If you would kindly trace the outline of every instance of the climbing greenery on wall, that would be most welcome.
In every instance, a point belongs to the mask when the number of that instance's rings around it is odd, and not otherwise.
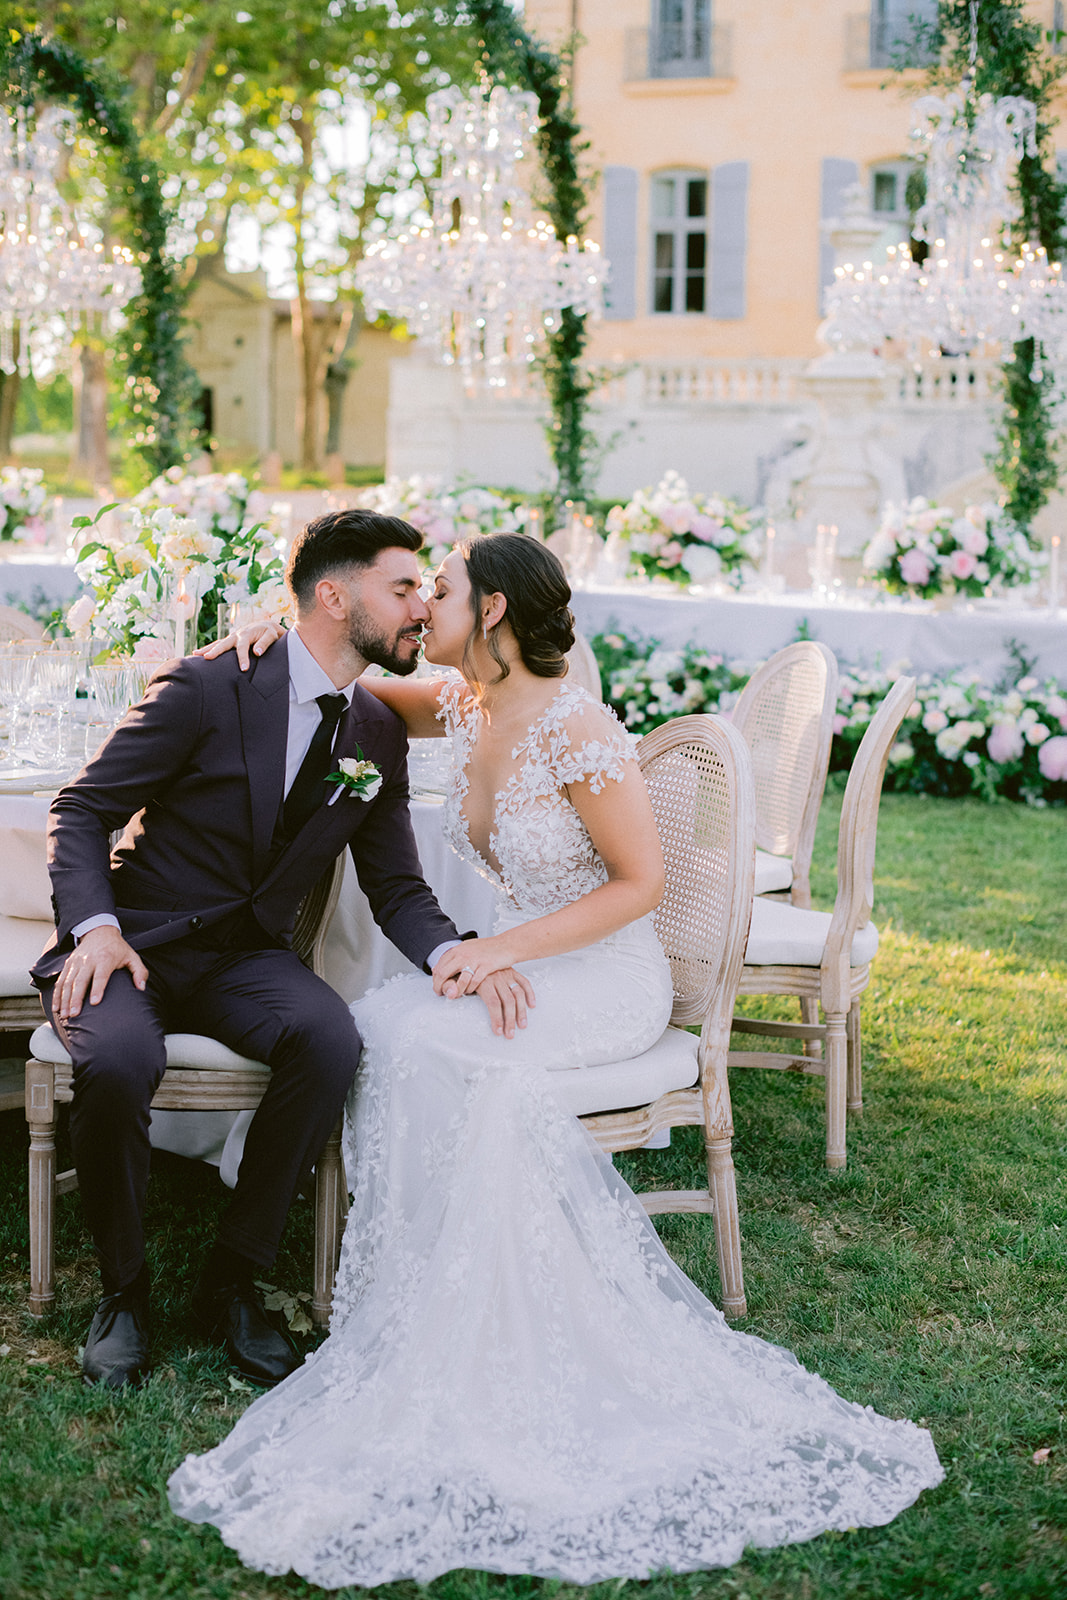
[[[560,240],[582,235],[589,201],[578,160],[587,147],[574,115],[566,75],[566,61],[530,35],[508,0],[471,0],[467,11],[479,33],[485,70],[490,79],[530,90],[537,95],[540,117],[538,148],[548,192],[539,198]],[[597,380],[580,362],[589,337],[584,316],[564,308],[558,328],[549,336],[547,352],[541,363],[552,413],[548,444],[557,473],[557,499],[587,499],[597,439],[586,423],[589,396]]]
[[[1016,247],[1038,239],[1053,260],[1061,259],[1065,245],[1064,212],[1067,189],[1056,173],[1051,100],[1067,66],[1064,55],[1052,56],[1043,26],[1028,14],[1026,0],[981,0],[976,11],[977,30],[976,93],[996,96],[1019,95],[1031,100],[1037,108],[1037,154],[1021,157],[1016,181],[1023,214],[1014,227],[1012,242]],[[1025,529],[1056,487],[1060,476],[1056,427],[1051,416],[1059,395],[1052,374],[1041,362],[1031,339],[1017,344],[1003,368],[1004,408],[990,465],[1005,493],[1008,512]],[[968,68],[973,8],[969,0],[939,0],[937,25],[930,42],[940,49],[939,61],[929,74],[932,87],[956,87]]]
[[[168,216],[157,166],[144,155],[121,89],[99,68],[90,68],[74,50],[35,31],[20,33],[12,28],[0,37],[0,95],[7,106],[59,102],[74,109],[85,132],[114,155],[120,184],[111,194],[115,221],[127,246],[133,250],[142,274],[142,292],[128,305],[121,346],[125,367],[124,412],[131,429],[130,442],[154,475],[181,461],[190,437],[190,417],[198,383],[184,355],[182,332],[183,292],[166,249]]]

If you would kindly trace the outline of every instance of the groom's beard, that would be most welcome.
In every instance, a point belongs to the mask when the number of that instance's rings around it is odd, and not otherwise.
[[[389,637],[373,624],[365,610],[356,607],[349,618],[349,641],[353,649],[368,662],[376,664],[397,675],[408,675],[414,671],[418,663],[418,649],[412,649],[409,640],[420,641],[422,632],[422,624],[411,625]]]

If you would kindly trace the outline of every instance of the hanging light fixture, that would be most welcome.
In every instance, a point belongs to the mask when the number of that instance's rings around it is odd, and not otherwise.
[[[56,185],[65,129],[74,123],[70,113],[51,106],[35,112],[22,106],[0,112],[0,370],[28,375],[35,350],[53,345],[57,320],[61,318],[71,339],[94,319],[115,316],[141,288],[141,276],[130,251],[118,246],[107,252],[102,242],[89,239]]]
[[[455,87],[438,91],[427,101],[430,146],[440,152],[441,174],[432,187],[432,225],[373,245],[356,273],[368,310],[404,319],[412,333],[426,341],[443,363],[460,367],[470,388],[481,379],[490,387],[506,387],[510,369],[531,362],[564,308],[595,317],[600,314],[606,269],[595,244],[571,237],[561,243],[547,219],[534,215],[528,192],[517,179],[516,168],[530,153],[538,116],[536,96],[498,86],[470,101]]]
[[[1019,157],[1036,154],[1036,106],[1022,97],[975,96],[974,76],[977,53],[977,4],[971,4],[970,70],[959,89],[941,97],[929,95],[915,101],[911,140],[926,173],[926,200],[916,215],[914,235],[929,246],[925,261],[916,262],[908,246],[889,249],[887,263],[838,266],[835,281],[827,293],[828,319],[821,337],[838,349],[876,348],[891,340],[914,357],[929,353],[967,354],[1032,338],[1040,351],[1055,357],[1067,344],[1064,286],[1059,263],[1051,263],[1040,243],[1030,242],[1017,254],[1003,242],[1007,229],[1022,213],[1008,189]]]

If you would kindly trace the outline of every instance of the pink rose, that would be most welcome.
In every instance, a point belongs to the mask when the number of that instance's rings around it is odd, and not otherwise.
[[[690,531],[695,538],[705,543],[715,543],[717,534],[722,530],[722,523],[704,513],[697,513],[691,520]]]
[[[926,555],[922,552],[914,548],[905,552],[900,559],[901,577],[906,585],[918,587],[924,587],[931,577],[931,565]]]
[[[977,565],[976,556],[965,549],[958,549],[952,552],[949,563],[949,570],[952,577],[958,580],[966,580],[973,576]]]
[[[1004,764],[1021,758],[1024,746],[1023,736],[1014,720],[995,724],[990,733],[987,743],[987,748],[990,759],[998,764]],[[1067,738],[1062,743],[1067,747]]]
[[[681,562],[684,554],[684,548],[676,541],[670,540],[662,545],[657,554],[658,560],[666,566],[672,566]]]
[[[1049,739],[1040,746],[1038,754],[1039,767],[1043,776],[1050,782],[1062,782],[1067,780],[1067,736],[1058,736]]]
[[[687,502],[665,504],[660,511],[660,518],[669,531],[676,534],[688,531],[695,513],[695,508]]]
[[[973,527],[967,531],[962,533],[960,540],[963,550],[976,557],[980,557],[987,552],[989,541],[988,536],[982,528]]]
[[[915,527],[920,533],[929,535],[937,529],[940,519],[940,513],[937,509],[929,508],[919,513],[915,519]]]
[[[833,731],[834,735],[840,735],[847,726],[847,718],[844,714],[838,713],[834,716],[833,723]]]

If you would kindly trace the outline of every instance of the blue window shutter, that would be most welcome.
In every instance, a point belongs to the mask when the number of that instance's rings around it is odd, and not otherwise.
[[[746,316],[747,211],[749,175],[749,162],[742,161],[719,165],[712,171],[711,235],[710,243],[711,269],[709,313],[714,319],[739,320]]]
[[[637,219],[638,176],[635,169],[623,166],[606,166],[603,172],[603,252],[610,269],[610,278],[605,291],[605,316],[607,320],[629,320],[636,316]]]
[[[842,215],[845,191],[859,181],[859,167],[855,161],[839,158],[829,157],[823,159],[821,168],[820,219],[824,221]],[[819,291],[818,296],[820,315],[822,311],[823,292],[834,280],[834,249],[826,234],[820,230],[819,259]]]

